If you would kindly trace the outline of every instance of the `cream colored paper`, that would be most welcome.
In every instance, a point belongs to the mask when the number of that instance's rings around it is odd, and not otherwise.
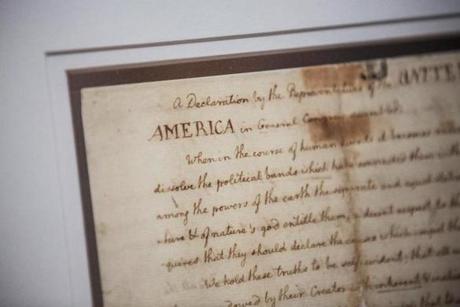
[[[82,94],[82,111],[104,302],[106,306],[440,306],[460,304],[460,53],[440,53],[344,64],[83,89]]]

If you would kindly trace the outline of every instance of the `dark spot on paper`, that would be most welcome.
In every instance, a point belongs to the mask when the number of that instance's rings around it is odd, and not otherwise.
[[[98,224],[97,231],[101,236],[105,236],[107,233],[107,224],[102,222]]]
[[[369,117],[359,117],[339,116],[327,117],[321,117],[311,118],[308,120],[308,124],[311,140],[316,143],[324,141],[332,141],[343,142],[352,139],[364,138],[370,131],[370,121]]]
[[[359,64],[341,64],[343,65],[338,65],[322,67],[310,67],[302,70],[302,74],[305,87],[312,90],[319,89],[325,89],[360,86],[364,82],[362,76],[366,74],[366,71],[363,65]]]
[[[380,81],[386,78],[388,74],[388,66],[386,60],[381,60],[377,61],[368,61],[365,66],[366,68],[365,72],[362,73],[361,77],[363,80],[370,81]]]

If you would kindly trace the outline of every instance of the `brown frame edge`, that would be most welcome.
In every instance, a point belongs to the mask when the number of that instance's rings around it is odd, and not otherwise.
[[[81,88],[92,87],[179,79],[280,69],[366,60],[453,50],[460,50],[460,33],[441,36],[429,36],[406,39],[394,39],[323,47],[240,54],[220,57],[212,57],[188,59],[169,62],[161,62],[92,68],[71,70],[67,71],[68,86],[70,91],[70,98],[80,184],[89,265],[91,282],[91,288],[94,306],[103,306],[103,298],[97,251],[95,228],[93,216],[82,119],[81,114]]]

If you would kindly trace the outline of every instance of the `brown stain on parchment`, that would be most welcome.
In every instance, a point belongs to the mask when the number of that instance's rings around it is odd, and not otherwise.
[[[311,118],[308,121],[308,126],[310,134],[311,140],[316,143],[323,141],[333,141],[342,142],[353,139],[364,138],[370,131],[370,121],[369,117],[364,117],[336,116],[330,117],[325,116],[321,117]]]
[[[347,300],[348,306],[354,306],[356,307],[361,306],[361,302],[365,299],[365,288],[359,291],[350,291]],[[368,273],[365,266],[358,265],[357,270],[354,275],[353,284],[362,284],[362,281],[366,279],[368,275]],[[349,193],[345,199],[348,209],[350,215],[353,216],[357,215],[357,208],[356,201],[353,194]],[[352,228],[351,230],[353,238],[360,238],[361,228],[360,219],[351,219],[352,223]],[[355,259],[361,259],[363,254],[362,251],[362,244],[358,242],[354,242],[353,248]],[[353,182],[351,171],[347,168],[343,171],[343,179],[346,185],[351,185]],[[349,159],[355,154],[352,149],[348,148],[344,148],[342,151],[344,158]]]
[[[336,115],[334,116],[322,116],[310,118],[307,123],[308,129],[312,142],[317,143],[334,141],[340,144],[350,140],[359,139],[363,138],[370,133],[371,127],[370,118],[365,116],[356,116]],[[344,85],[349,85],[354,86],[362,82],[363,67],[360,65],[344,65],[346,66],[316,68],[312,71],[304,71],[304,83],[310,87],[313,86],[322,87]],[[360,306],[365,299],[365,288],[358,291],[350,291],[347,300],[347,306]],[[368,274],[365,266],[358,265],[352,281],[353,285],[362,285],[362,281],[366,279]],[[345,200],[348,212],[352,217],[357,215],[358,211],[356,201],[353,194],[349,193]],[[344,158],[348,160],[354,160],[359,153],[354,149],[347,147],[340,147]],[[359,220],[351,218],[351,233],[354,238],[360,238],[361,228]],[[343,180],[345,185],[349,185],[353,184],[353,179],[351,169],[345,168],[342,172]],[[362,256],[362,244],[356,241],[353,245],[353,254],[359,260]],[[339,93],[338,97],[339,101],[339,114],[341,113],[342,105],[342,95]],[[322,80],[314,80],[314,78],[325,78]]]
[[[338,65],[325,66],[313,67],[309,67],[302,70],[302,76],[305,88],[314,90],[317,89],[325,89],[337,87],[354,86],[358,86],[364,83],[362,76],[365,74],[365,67],[360,64],[342,64]]]
[[[355,139],[360,139],[370,133],[371,126],[369,117],[360,117],[340,116],[326,117],[311,118],[308,123],[308,127],[311,139],[315,143],[335,141],[340,143]],[[358,291],[351,291],[347,299],[347,306],[360,306],[365,294]],[[348,212],[350,216],[355,216],[358,214],[356,201],[353,194],[348,193],[345,200]],[[353,284],[359,284],[368,276],[365,266],[358,266],[354,276]],[[341,152],[346,160],[353,161],[359,153],[354,149],[347,147],[342,147]],[[361,226],[358,219],[351,219],[352,223],[351,228],[351,233],[353,238],[360,238]],[[343,180],[345,185],[353,185],[352,173],[350,169],[346,168],[342,172]],[[356,241],[353,245],[353,250],[354,256],[358,259],[362,257],[362,244]]]

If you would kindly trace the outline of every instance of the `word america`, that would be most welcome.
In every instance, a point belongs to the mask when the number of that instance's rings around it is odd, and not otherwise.
[[[158,125],[149,139],[149,141],[155,140],[159,141],[163,141],[173,139],[179,139],[196,137],[203,136],[218,135],[230,133],[235,133],[234,126],[230,118],[226,120],[218,120],[214,121],[210,120],[204,121],[182,122],[171,125],[166,124]]]

